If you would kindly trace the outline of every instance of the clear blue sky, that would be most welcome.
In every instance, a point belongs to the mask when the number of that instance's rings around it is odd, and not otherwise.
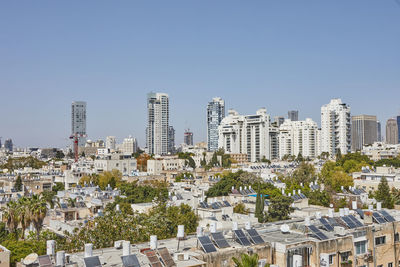
[[[242,114],[251,114],[261,107],[266,107],[271,116],[286,115],[288,109],[298,109],[300,118],[310,117],[320,123],[320,107],[334,97],[339,97],[351,106],[353,114],[373,114],[385,122],[387,118],[398,114],[400,110],[400,5],[394,0],[324,0],[196,1],[130,1],[53,1],[5,1],[0,1],[0,137],[13,139],[16,146],[66,146],[70,132],[70,105],[73,100],[88,101],[87,126],[89,138],[94,139],[114,134],[120,140],[130,134],[138,138],[140,146],[144,146],[146,118],[146,93],[150,91],[167,92],[170,96],[170,122],[176,129],[177,144],[183,141],[183,130],[188,126],[193,130],[195,142],[206,140],[206,104],[212,97],[219,96],[225,99],[227,108],[234,108]]]

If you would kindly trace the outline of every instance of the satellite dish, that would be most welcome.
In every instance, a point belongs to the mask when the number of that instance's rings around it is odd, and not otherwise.
[[[289,233],[290,229],[288,225],[287,224],[283,224],[280,228],[281,232],[284,233]]]
[[[28,257],[27,255],[23,261],[24,265],[30,265],[37,261],[38,257],[38,254],[34,253],[29,254]]]

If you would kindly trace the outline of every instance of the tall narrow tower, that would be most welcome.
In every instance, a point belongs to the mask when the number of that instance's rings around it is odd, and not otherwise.
[[[208,103],[207,110],[207,138],[208,150],[211,151],[216,151],[218,148],[218,141],[219,135],[218,128],[222,121],[225,117],[225,104],[224,100],[218,97],[212,99],[212,101]]]
[[[164,155],[168,153],[169,137],[169,98],[168,94],[162,93],[149,93],[147,97],[148,118],[148,122],[146,135],[147,147],[150,154],[160,155]]]
[[[80,136],[78,139],[78,146],[84,146],[86,142],[86,102],[80,101],[73,101],[71,107],[71,134],[73,135]]]

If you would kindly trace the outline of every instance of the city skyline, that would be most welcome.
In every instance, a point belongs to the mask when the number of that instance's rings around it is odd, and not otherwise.
[[[271,117],[286,116],[288,110],[299,110],[300,120],[311,118],[320,125],[320,107],[333,98],[340,98],[351,107],[351,115],[371,114],[384,124],[390,118],[399,115],[400,82],[398,78],[400,60],[398,26],[400,19],[400,7],[393,1],[382,2],[357,0],[350,2],[320,3],[278,2],[258,2],[252,6],[230,1],[214,2],[211,10],[207,4],[179,2],[155,5],[148,3],[108,3],[100,1],[81,3],[78,10],[71,4],[47,1],[43,4],[4,2],[0,4],[0,22],[8,27],[1,29],[0,55],[4,64],[0,64],[1,120],[0,135],[5,139],[12,138],[15,147],[64,147],[70,144],[70,106],[72,101],[87,101],[87,128],[88,140],[116,136],[119,143],[129,135],[137,137],[140,147],[145,147],[146,107],[146,94],[151,91],[166,92],[170,97],[170,124],[175,127],[177,145],[183,142],[183,130],[189,128],[194,132],[194,143],[207,140],[206,104],[215,96],[225,99],[226,110],[235,109],[241,114],[250,114],[264,106]],[[69,12],[75,12],[74,21],[70,20]],[[89,12],[92,19],[86,19]]]

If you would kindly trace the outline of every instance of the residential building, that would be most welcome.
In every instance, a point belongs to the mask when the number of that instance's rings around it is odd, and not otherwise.
[[[296,110],[291,110],[289,111],[288,112],[288,119],[292,121],[298,121],[298,111]]]
[[[5,150],[9,151],[10,152],[14,151],[13,150],[13,144],[12,139],[6,139],[4,143],[4,146]]]
[[[190,129],[186,129],[188,130],[185,130],[184,137],[184,144],[189,146],[193,146],[193,132],[190,131]]]
[[[109,171],[116,170],[120,171],[124,176],[133,176],[137,170],[137,162],[135,158],[134,158],[130,155],[124,155],[116,153],[112,154],[99,159],[95,159],[94,164],[94,166],[97,172]]]
[[[73,101],[71,107],[71,135],[77,135],[78,137],[78,146],[82,147],[85,146],[86,142],[86,118],[87,120],[86,113],[86,102],[80,101]]]
[[[160,155],[164,155],[168,153],[168,149],[169,143],[168,139],[169,135],[169,98],[168,94],[162,93],[149,93],[147,97],[148,117],[148,121],[146,137],[147,143],[147,149],[149,154]]]
[[[351,137],[350,114],[350,107],[344,103],[342,103],[341,99],[332,99],[329,104],[327,104],[321,107],[321,152],[328,152],[331,157],[333,157],[340,151],[342,155],[350,152],[351,148]]]
[[[117,149],[116,148],[116,137],[114,136],[107,136],[106,139],[106,149],[113,150]]]
[[[377,135],[378,131],[377,120],[376,116],[368,115],[359,115],[357,116],[352,116],[351,132],[352,138],[352,151],[359,151],[364,147],[362,146],[371,145],[377,141]]]
[[[391,118],[387,120],[386,127],[386,143],[389,144],[398,144],[398,134],[399,136],[398,128],[398,124],[396,119],[395,118]]]
[[[264,158],[267,159],[271,159],[270,121],[270,117],[267,113],[267,109],[263,108],[258,110],[255,115],[239,115],[236,111],[232,110],[229,111],[229,115],[223,119],[219,127],[219,140],[218,144],[219,148],[223,148],[228,153],[243,154],[247,154],[248,158],[248,161],[253,162],[259,161]]]
[[[214,151],[218,149],[218,144],[219,132],[218,128],[225,116],[225,101],[218,97],[212,99],[212,101],[208,103],[207,110],[207,142],[208,150],[210,151]]]
[[[281,127],[279,126],[282,125],[284,123],[285,119],[283,116],[275,116],[274,118],[274,122],[275,122],[277,127]]]
[[[317,138],[318,126],[316,122],[309,118],[304,121],[295,121],[287,120],[280,126],[279,131],[279,158],[282,159],[286,155],[291,155],[296,156],[301,155],[305,158],[315,158],[318,156],[318,152],[317,145],[318,147]]]
[[[172,154],[175,153],[175,129],[170,125],[168,129],[168,152]]]
[[[371,160],[377,161],[383,159],[389,159],[398,157],[399,154],[400,156],[400,144],[388,144],[384,142],[376,142],[370,146],[364,146],[361,152],[364,155],[368,156]]]
[[[121,147],[121,152],[125,155],[132,155],[132,154],[137,152],[137,142],[136,138],[132,138],[132,136],[128,136],[130,137],[124,139],[122,144]]]
[[[396,117],[397,121],[398,133],[398,139],[397,143],[400,143],[400,115]]]

